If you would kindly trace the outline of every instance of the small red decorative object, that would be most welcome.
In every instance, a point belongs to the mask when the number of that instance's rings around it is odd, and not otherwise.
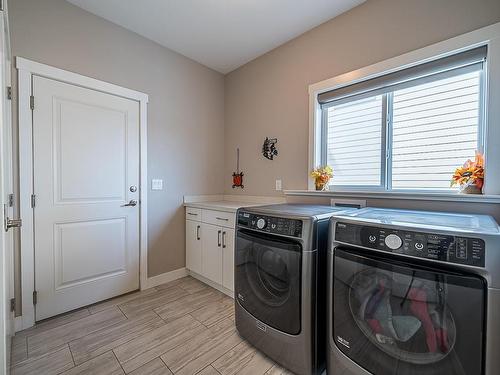
[[[239,148],[237,148],[237,171],[232,174],[233,184],[232,183],[232,188],[241,187],[239,188],[244,188],[243,181],[243,176],[244,176],[243,172],[240,172],[239,167]]]

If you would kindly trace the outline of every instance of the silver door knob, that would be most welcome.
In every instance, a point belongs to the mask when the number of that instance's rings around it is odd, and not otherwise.
[[[127,207],[132,206],[132,207],[137,205],[138,201],[137,203],[137,200],[131,200],[126,204],[125,204],[120,207]]]

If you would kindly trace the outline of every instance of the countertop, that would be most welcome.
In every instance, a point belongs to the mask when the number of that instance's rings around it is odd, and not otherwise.
[[[209,201],[207,202],[196,202],[184,203],[184,207],[190,207],[203,209],[207,209],[219,211],[230,212],[236,212],[239,208],[243,207],[247,207],[264,205],[265,203],[242,202],[232,201]]]

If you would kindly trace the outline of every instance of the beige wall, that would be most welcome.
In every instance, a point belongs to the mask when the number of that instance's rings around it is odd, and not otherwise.
[[[215,194],[223,191],[223,145],[224,77],[220,74],[109,22],[84,11],[62,0],[10,0],[9,4],[12,50],[14,56],[20,56],[96,78],[149,94],[148,119],[148,177],[164,179],[164,191],[149,191],[148,213],[149,233],[149,277],[183,267],[185,263],[184,236],[184,213],[182,207],[183,194]]]
[[[500,21],[500,0],[368,0],[367,2],[327,22],[227,75],[225,81],[225,175],[229,176],[235,167],[235,148],[240,147],[241,167],[245,174],[245,190],[231,190],[230,180],[225,180],[225,193],[260,195],[276,195],[275,179],[282,178],[284,189],[307,189],[308,149],[308,85],[381,61],[472,30]],[[262,143],[266,136],[278,138],[279,156],[273,161],[269,161],[260,154]]]

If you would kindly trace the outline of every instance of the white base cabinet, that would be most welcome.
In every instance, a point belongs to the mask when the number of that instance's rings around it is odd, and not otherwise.
[[[190,220],[186,220],[186,268],[198,273],[202,273],[202,245],[201,238],[202,232],[201,223],[196,221]]]
[[[222,284],[223,276],[223,264],[222,241],[222,228],[211,224],[202,223],[203,238],[202,241],[202,270],[201,275],[218,284]]]
[[[193,273],[201,276],[210,282],[211,284],[226,292],[234,292],[234,259],[235,213],[231,213],[212,210],[199,209],[186,207],[186,268]]]

